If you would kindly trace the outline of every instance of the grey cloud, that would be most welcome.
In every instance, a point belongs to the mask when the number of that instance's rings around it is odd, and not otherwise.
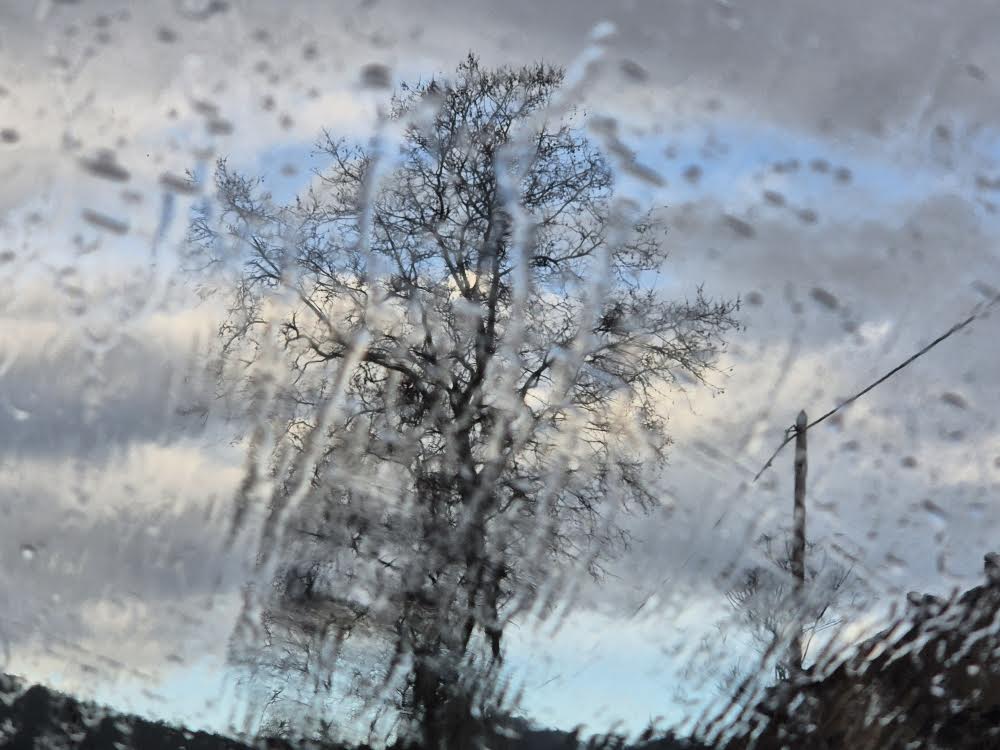
[[[127,339],[100,357],[82,341],[56,348],[40,340],[34,356],[19,356],[0,378],[0,454],[22,457],[37,455],[98,458],[114,451],[126,451],[132,442],[171,442],[180,438],[199,434],[205,426],[206,410],[212,403],[212,383],[208,375],[208,362],[196,352],[148,340]],[[18,324],[8,319],[8,326]]]
[[[1000,98],[988,95],[994,78],[1000,74],[1000,55],[991,42],[1000,26],[1000,12],[995,3],[979,0],[954,7],[932,2],[895,0],[877,3],[770,0],[763,2],[683,2],[611,4],[594,0],[539,3],[526,0],[412,3],[390,0],[370,4],[299,2],[281,10],[263,0],[232,5],[229,11],[204,20],[187,19],[174,10],[129,8],[127,20],[120,20],[121,5],[113,2],[56,8],[44,22],[34,20],[34,4],[23,0],[4,11],[11,32],[5,40],[9,56],[37,56],[32,39],[48,34],[69,49],[81,38],[99,37],[104,28],[109,41],[92,41],[99,54],[89,63],[97,80],[138,90],[153,90],[176,73],[184,54],[198,51],[215,64],[273,58],[277,68],[294,71],[281,84],[286,87],[313,77],[306,71],[310,59],[325,60],[343,80],[356,78],[364,62],[387,62],[407,73],[417,59],[447,70],[470,49],[493,61],[524,61],[541,57],[563,64],[578,54],[595,24],[609,18],[619,27],[613,53],[636,63],[649,74],[632,104],[665,112],[657,103],[667,91],[700,106],[714,96],[751,118],[821,133],[861,133],[889,136],[916,129],[923,139],[939,124],[953,131],[995,122]],[[68,38],[63,29],[75,19],[80,31]],[[105,28],[95,25],[100,15],[110,20]]]
[[[104,608],[142,618],[144,628],[154,628],[149,648],[174,650],[178,658],[186,661],[208,646],[203,639],[227,636],[233,615],[222,611],[242,583],[244,559],[224,546],[228,517],[223,499],[213,506],[201,498],[157,504],[137,497],[135,509],[120,508],[112,513],[89,506],[56,500],[52,495],[12,491],[8,486],[4,510],[6,520],[1,538],[4,575],[0,579],[0,598],[5,613],[0,620],[0,638],[10,648],[17,648],[40,636],[53,644],[99,643],[107,655],[121,654],[118,648],[142,649],[134,639],[139,633],[128,634],[127,620],[111,623],[93,622],[94,613]],[[155,493],[153,486],[134,490]],[[121,638],[119,647],[108,639]]]
[[[686,204],[663,212],[671,231],[666,241],[671,254],[664,270],[684,280],[704,281],[712,294],[751,294],[744,309],[751,339],[789,340],[789,329],[799,319],[829,339],[835,336],[845,339],[866,322],[888,321],[910,328],[914,339],[936,331],[984,300],[982,285],[990,286],[1000,272],[1000,261],[990,246],[994,220],[984,216],[972,202],[954,193],[931,195],[915,205],[886,206],[882,218],[855,221],[847,217],[825,219],[817,226],[801,227],[780,218],[760,215],[750,220],[753,236],[740,236],[728,226],[726,211],[712,200]]]
[[[993,2],[964,3],[960,9],[931,2],[830,3],[775,0],[764,2],[670,2],[613,6],[600,2],[538,3],[516,0],[507,4],[464,3],[459,26],[496,34],[497,25],[507,30],[509,46],[505,54],[567,56],[579,48],[593,24],[608,17],[620,27],[615,52],[634,57],[651,75],[646,87],[676,87],[700,103],[717,94],[754,119],[816,131],[863,132],[889,135],[915,125],[928,130],[938,116],[987,125],[994,120],[1000,101],[988,95],[988,83],[1000,70],[1000,59],[990,41],[1000,24],[1000,13]],[[436,20],[433,12],[422,25],[432,35]],[[435,11],[454,13],[452,3],[438,2]]]

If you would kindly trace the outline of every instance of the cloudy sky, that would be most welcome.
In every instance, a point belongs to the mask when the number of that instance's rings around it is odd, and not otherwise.
[[[725,570],[760,559],[752,539],[785,523],[791,503],[790,453],[756,483],[750,482],[800,408],[816,416],[894,366],[981,304],[999,284],[996,202],[1000,197],[999,6],[993,2],[739,0],[599,3],[592,0],[284,3],[194,0],[133,4],[103,0],[12,0],[0,8],[0,280],[8,292],[0,300],[0,558],[0,630],[5,668],[138,711],[218,727],[233,719],[221,669],[250,551],[221,547],[243,468],[238,428],[212,408],[211,361],[222,299],[204,293],[221,282],[182,273],[185,218],[195,198],[169,186],[187,171],[205,177],[217,156],[264,178],[276,197],[292,198],[319,164],[310,149],[321,129],[366,139],[388,93],[359,86],[363,65],[384,64],[395,82],[449,70],[471,49],[490,64],[546,60],[571,66],[596,53],[600,62],[582,88],[580,106],[588,117],[614,117],[622,139],[666,185],[636,188],[669,222],[665,288],[684,296],[701,284],[714,296],[742,296],[745,331],[734,338],[713,390],[690,388],[665,403],[676,444],[665,477],[663,509],[634,523],[636,542],[602,587],[588,586],[558,632],[524,626],[512,635],[512,669],[525,687],[529,712],[544,723],[640,726],[658,713],[678,721],[711,700],[715,676],[703,666],[744,652],[746,639],[734,628],[708,652],[704,638],[725,615]],[[874,603],[851,624],[859,633],[908,590],[944,592],[978,582],[983,554],[995,545],[1000,451],[995,388],[1000,370],[994,319],[985,316],[810,436],[810,536],[869,581]]]

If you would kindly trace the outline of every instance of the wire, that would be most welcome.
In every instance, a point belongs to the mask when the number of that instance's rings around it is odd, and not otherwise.
[[[828,411],[802,428],[804,432],[821,423],[841,410],[859,399],[941,343],[973,322],[984,315],[993,305],[1000,301],[1000,293],[987,304],[980,304],[979,308],[962,321],[957,323],[914,354],[857,393]],[[798,428],[794,425],[786,430],[784,439],[760,470],[754,477],[753,482],[757,481],[760,477],[773,463],[782,450],[797,434]]]

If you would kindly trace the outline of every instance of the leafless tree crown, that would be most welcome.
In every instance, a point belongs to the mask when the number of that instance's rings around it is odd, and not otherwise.
[[[656,273],[665,259],[662,226],[614,193],[614,173],[572,109],[556,102],[563,72],[545,65],[487,71],[470,56],[451,79],[421,82],[397,92],[381,135],[365,146],[325,135],[318,148],[328,164],[303,196],[279,206],[252,180],[220,163],[216,174],[220,215],[200,217],[191,234],[202,248],[238,251],[242,269],[222,336],[229,365],[245,367],[245,405],[258,419],[254,450],[270,452],[266,509],[257,509],[248,490],[237,511],[237,532],[260,510],[261,554],[285,561],[273,606],[296,623],[319,619],[308,636],[328,640],[363,625],[394,644],[385,675],[403,672],[403,706],[427,726],[450,700],[445,693],[481,643],[480,665],[501,659],[503,626],[513,616],[544,603],[547,582],[570,562],[599,573],[601,557],[623,539],[610,510],[648,507],[658,499],[648,480],[669,442],[662,415],[662,395],[682,377],[705,381],[734,321],[735,302],[709,300],[698,291],[691,300],[666,300]]]

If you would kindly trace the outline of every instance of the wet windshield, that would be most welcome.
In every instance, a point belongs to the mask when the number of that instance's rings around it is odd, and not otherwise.
[[[154,747],[205,741],[205,746],[548,747],[712,748],[993,746],[1000,705],[996,499],[1000,462],[994,403],[997,204],[1000,196],[996,35],[1000,11],[993,3],[821,2],[351,2],[11,0],[0,8],[0,542],[0,744],[28,747]]]

